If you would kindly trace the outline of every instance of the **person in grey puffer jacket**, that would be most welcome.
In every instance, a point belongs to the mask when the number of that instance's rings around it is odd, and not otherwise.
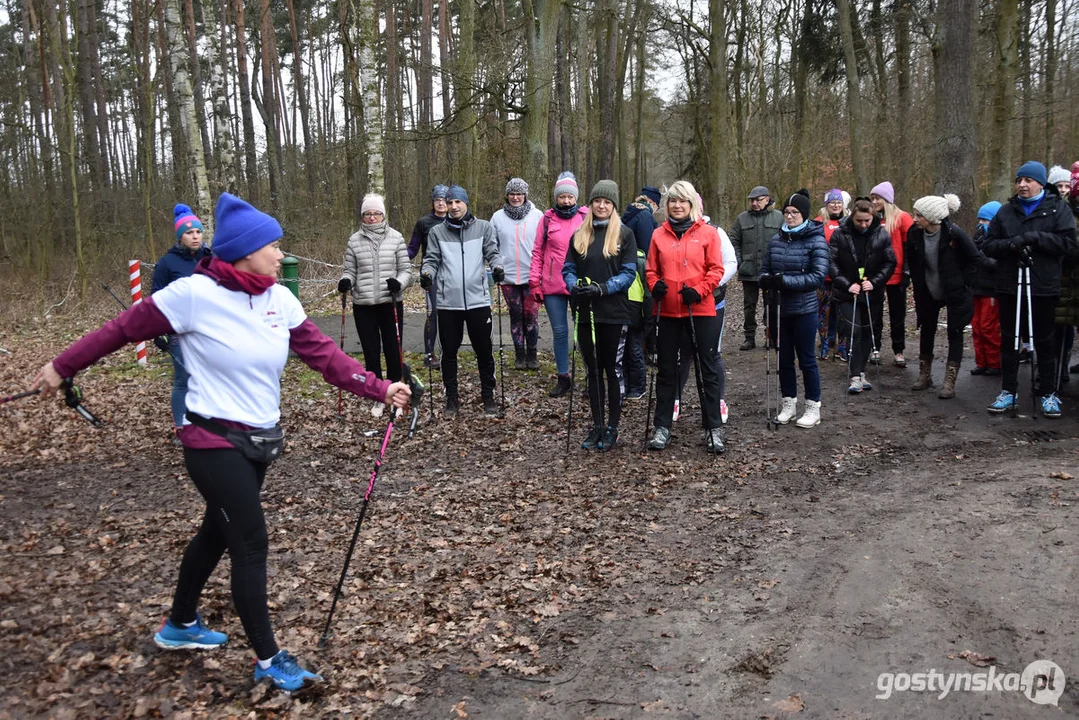
[[[729,234],[731,242],[735,249],[738,265],[738,276],[743,285],[744,321],[745,340],[739,348],[744,351],[755,348],[756,317],[759,289],[757,281],[763,256],[770,240],[783,226],[783,218],[780,212],[773,207],[773,201],[767,187],[757,186],[749,192],[750,209],[737,216]]]
[[[362,224],[360,229],[349,238],[344,257],[344,271],[337,289],[343,294],[351,292],[355,322],[364,357],[364,365],[378,377],[383,378],[380,356],[384,351],[388,378],[395,383],[403,377],[399,335],[401,331],[398,303],[411,278],[411,269],[403,236],[388,225],[383,196],[370,194],[364,197],[361,207]],[[371,413],[377,417],[381,415],[386,404],[375,401]]]
[[[529,277],[537,229],[544,215],[528,198],[529,186],[523,179],[514,177],[508,181],[505,191],[506,202],[503,207],[495,212],[490,221],[496,232],[499,254],[507,264],[507,274],[501,285],[501,291],[506,301],[510,316],[511,334],[515,352],[515,369],[539,369],[537,354],[539,305],[529,290]]]
[[[431,229],[428,239],[428,246],[421,268],[421,285],[425,290],[435,286],[439,325],[443,340],[442,374],[446,398],[445,417],[455,417],[459,408],[457,377],[457,355],[466,327],[477,361],[480,376],[484,412],[489,415],[498,415],[498,406],[493,399],[496,384],[492,342],[491,297],[484,264],[490,265],[495,283],[504,280],[505,274],[494,228],[489,222],[475,218],[468,208],[468,194],[462,186],[452,185],[447,194],[448,213],[445,221]]]

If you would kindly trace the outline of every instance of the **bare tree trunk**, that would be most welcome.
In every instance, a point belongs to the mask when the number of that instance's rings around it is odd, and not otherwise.
[[[1018,63],[1017,37],[1018,31],[1018,0],[999,0],[996,5],[996,25],[995,29],[997,65],[993,75],[992,128],[989,140],[992,167],[990,197],[1006,197],[1010,195],[1010,174],[1013,170],[1012,151],[1010,130],[1015,108],[1015,82]]]
[[[245,159],[245,177],[249,201],[256,205],[260,203],[260,189],[253,120],[251,109],[252,100],[248,83],[253,81],[248,72],[246,35],[244,13],[244,0],[233,0],[233,6],[236,41],[238,85],[243,128]]]
[[[571,12],[567,5],[562,7],[556,42],[556,57],[564,59],[556,64],[556,76],[561,157],[559,171],[566,170],[572,167],[574,154],[572,118],[570,99],[570,68],[569,57]]]
[[[184,6],[184,35],[186,39],[189,55],[190,77],[194,94],[195,112],[204,153],[209,151],[208,171],[213,171],[216,167],[218,160],[213,154],[206,119],[203,113],[206,103],[196,38],[196,31],[193,4],[192,0],[183,0]]]
[[[227,75],[227,59],[223,38],[219,34],[217,11],[213,0],[207,0],[202,3],[202,12],[206,42],[206,58],[210,72],[210,87],[213,99],[212,114],[214,127],[215,155],[214,173],[212,185],[214,195],[222,191],[232,193],[236,192],[237,176],[235,170],[236,152],[234,132],[229,122],[231,116],[226,79]]]
[[[1057,0],[1046,0],[1046,35],[1044,68],[1045,72],[1044,91],[1044,105],[1046,116],[1044,157],[1050,161],[1054,158],[1055,128],[1055,118],[1057,110],[1056,85],[1056,75],[1058,63],[1056,16]],[[1076,62],[1073,57],[1072,63]]]
[[[457,82],[462,85],[455,88],[455,101],[458,121],[457,126],[459,134],[456,140],[460,154],[459,159],[458,176],[467,189],[474,190],[476,179],[476,152],[477,148],[476,115],[475,107],[479,97],[476,86],[476,60],[474,48],[475,32],[475,2],[462,2],[459,16],[460,40],[457,55]]]
[[[1031,119],[1033,70],[1032,66],[1031,45],[1032,0],[1023,0],[1020,9],[1020,41],[1019,46],[1021,69],[1023,80],[1023,88],[1021,100],[1021,156],[1025,159],[1032,156]]]
[[[139,131],[138,140],[138,173],[142,186],[144,225],[144,237],[149,257],[155,257],[158,251],[153,241],[152,203],[153,183],[156,175],[154,162],[155,112],[155,96],[151,76],[150,27],[150,8],[148,0],[134,0],[132,7],[133,52],[135,65],[136,90],[134,100]]]
[[[93,0],[78,0],[76,32],[77,46],[77,59],[75,67],[82,122],[82,142],[84,158],[89,167],[92,188],[99,189],[105,186],[104,177],[105,173],[103,159],[98,140],[96,101],[90,54],[91,40],[90,30]]]
[[[431,159],[431,143],[430,138],[433,122],[433,75],[431,37],[433,30],[433,0],[421,0],[421,29],[419,41],[419,63],[416,70],[419,101],[419,120],[417,124],[419,132],[419,140],[417,144],[417,175],[422,188],[432,185]]]
[[[109,187],[111,183],[111,173],[109,160],[111,148],[113,144],[108,121],[108,109],[106,95],[106,87],[102,74],[99,48],[100,42],[99,23],[95,4],[91,2],[86,6],[88,17],[88,27],[90,35],[90,51],[91,75],[94,81],[97,125],[95,129],[98,134],[101,161],[101,180],[104,187]]]
[[[549,177],[548,156],[549,118],[554,59],[557,39],[559,13],[561,6],[560,0],[523,0],[523,9],[525,17],[525,77],[524,102],[527,108],[522,124],[521,137],[523,171],[529,182],[542,188],[553,184],[553,178]]]
[[[440,74],[443,116],[442,125],[446,128],[453,116],[454,96],[461,94],[461,88],[453,86],[450,73],[453,63],[451,48],[451,35],[448,10],[449,0],[439,0],[439,34]],[[442,172],[444,176],[455,177],[457,173],[457,138],[444,136],[441,141],[444,150],[445,162]]]
[[[577,9],[577,36],[576,40],[577,62],[577,106],[576,110],[577,126],[577,139],[575,143],[577,154],[574,160],[579,187],[583,195],[587,192],[590,185],[596,178],[592,160],[593,156],[592,128],[593,124],[592,93],[590,73],[592,48],[591,35],[588,31],[588,14],[582,9]]]
[[[851,0],[837,0],[839,9],[839,21],[846,68],[848,117],[852,167],[856,180],[858,195],[868,195],[869,187],[863,153],[861,100],[859,75],[855,53],[852,25]]]
[[[896,111],[896,131],[894,135],[893,154],[896,183],[906,193],[909,186],[910,171],[909,162],[903,161],[909,140],[910,108],[911,98],[910,45],[910,5],[900,0],[895,10],[897,106]]]
[[[599,179],[613,179],[614,173],[616,92],[618,51],[619,45],[619,28],[618,23],[619,9],[617,0],[601,0],[597,6],[596,28],[597,50],[600,54],[599,63],[599,132],[596,173]]]
[[[362,100],[363,126],[363,147],[367,158],[366,192],[385,194],[384,144],[381,106],[375,50],[377,46],[379,19],[372,0],[359,0],[356,5],[356,12],[353,18],[353,26],[358,48],[359,87]],[[463,3],[471,8],[473,3]]]
[[[269,42],[273,31],[272,17],[268,0],[261,0],[260,21],[258,41],[261,74],[261,96],[258,79],[253,75],[251,79],[253,101],[262,119],[266,136],[266,153],[270,199],[273,210],[277,213],[278,203],[278,174],[280,169],[278,162],[278,129],[271,54]]]
[[[975,219],[976,134],[974,115],[973,74],[977,0],[951,0],[940,5],[937,12],[936,35],[932,47],[935,81],[935,122],[937,133],[936,173],[935,190],[938,194],[955,193],[965,200],[954,220],[960,227],[973,229]]]
[[[711,161],[708,165],[711,177],[709,184],[713,196],[705,199],[714,214],[719,218],[727,210],[730,200],[726,184],[729,165],[730,115],[728,92],[727,41],[727,0],[709,0],[710,39],[709,58],[711,67],[709,80],[710,132],[708,147]]]
[[[636,58],[635,119],[634,152],[634,174],[633,183],[635,188],[642,188],[646,183],[647,177],[646,146],[644,140],[644,101],[647,72],[647,30],[651,12],[642,19],[643,27],[637,38]]]
[[[385,0],[386,31],[385,96],[386,100],[384,138],[385,156],[384,177],[387,211],[391,217],[400,217],[402,188],[399,179],[400,175],[397,171],[402,160],[398,152],[397,133],[400,99],[402,94],[399,79],[399,50],[396,6],[394,0]]]

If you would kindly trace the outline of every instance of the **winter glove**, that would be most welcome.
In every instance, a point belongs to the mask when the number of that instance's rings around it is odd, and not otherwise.
[[[657,302],[661,301],[668,291],[668,287],[664,280],[658,280],[653,286],[651,292],[653,300]]]
[[[769,274],[763,274],[758,277],[758,285],[761,290],[770,290],[772,286],[771,281],[772,276]]]
[[[777,290],[783,290],[783,273],[775,273],[771,275],[770,285],[772,289]]]
[[[691,305],[699,303],[701,300],[701,296],[693,287],[685,286],[680,290],[680,294],[687,305]]]
[[[425,290],[429,290],[433,285],[433,281],[432,277],[428,274],[424,273],[425,274],[421,274],[420,281],[421,288]]]
[[[502,282],[505,278],[505,270],[501,267],[494,267],[492,270],[492,277],[495,282]]]
[[[604,293],[603,286],[597,283],[591,283],[580,287],[578,295],[581,298],[596,298],[602,296]]]
[[[1037,232],[1029,231],[1022,234],[1021,238],[1025,247],[1033,249],[1037,247],[1039,239],[1039,235]]]
[[[536,291],[532,293],[533,298],[537,304],[543,304],[544,300],[544,296],[542,292]]]
[[[395,278],[390,277],[386,279],[386,284],[388,288],[391,293],[395,294],[401,291],[402,286],[400,282]]]
[[[156,347],[163,352],[169,352],[169,344],[167,338],[164,336],[158,336],[154,338],[153,342]]]
[[[348,277],[344,277],[339,280],[337,288],[338,292],[343,294],[347,293],[351,290],[352,286],[352,282]]]

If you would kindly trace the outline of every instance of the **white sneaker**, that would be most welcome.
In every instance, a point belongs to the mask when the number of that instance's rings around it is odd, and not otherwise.
[[[782,400],[781,408],[776,418],[776,422],[780,424],[786,424],[796,417],[797,409],[797,398],[791,397],[783,397]]]
[[[729,413],[729,409],[726,401],[721,399],[720,404],[721,424],[727,424]]]
[[[382,418],[385,408],[385,404],[381,402],[376,401],[373,405],[371,409],[371,415],[375,418]]]
[[[805,404],[805,413],[797,420],[796,425],[801,428],[810,428],[820,424],[820,401],[813,401],[807,400]]]
[[[848,388],[848,394],[859,394],[863,392],[862,379],[862,375],[857,376],[852,376],[850,380],[850,384]]]
[[[674,402],[673,410],[672,421],[677,421],[680,415],[680,401],[676,399]]]

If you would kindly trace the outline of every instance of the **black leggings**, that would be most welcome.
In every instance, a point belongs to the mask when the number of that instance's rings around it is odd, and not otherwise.
[[[400,346],[397,333],[402,330],[396,321],[394,304],[388,303],[373,305],[353,305],[355,323],[364,357],[364,366],[379,378],[383,378],[381,359],[380,355],[384,349],[387,365],[387,375],[390,381],[400,381],[402,376]]]
[[[590,405],[594,427],[608,426],[618,428],[622,406],[622,362],[626,340],[626,326],[606,323],[596,323],[594,343],[591,325],[591,314],[586,304],[582,304],[577,314],[577,341],[586,369]],[[607,420],[604,420],[604,401],[607,405]],[[606,376],[606,394],[602,380]]]
[[[207,504],[199,530],[184,551],[170,617],[174,624],[181,625],[195,621],[199,599],[206,582],[227,548],[231,562],[231,595],[248,640],[259,659],[271,659],[278,651],[267,608],[267,570],[268,536],[259,494],[267,469],[267,465],[252,463],[235,449],[212,449],[204,450],[185,448],[184,455],[189,475]]]

